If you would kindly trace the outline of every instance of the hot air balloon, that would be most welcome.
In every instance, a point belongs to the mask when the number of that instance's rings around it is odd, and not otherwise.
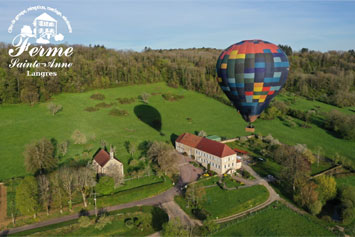
[[[251,123],[255,121],[272,100],[279,92],[285,83],[289,70],[289,63],[286,54],[277,46],[269,42],[261,40],[244,40],[229,47],[222,52],[218,59],[216,67],[217,71],[217,80],[221,88],[226,95],[241,115],[245,121],[249,123],[246,129],[248,131],[254,132],[254,128]]]

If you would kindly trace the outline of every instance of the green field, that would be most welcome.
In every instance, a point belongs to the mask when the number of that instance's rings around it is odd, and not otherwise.
[[[109,218],[111,218],[111,223],[106,225],[102,230],[95,228],[94,219],[96,217],[91,217],[92,223],[89,227],[84,228],[80,227],[77,220],[57,224],[18,233],[12,236],[85,236],[111,236],[115,235],[126,236],[144,236],[149,235],[159,230],[160,230],[162,222],[169,220],[167,214],[159,208],[147,206],[140,207],[135,207],[109,213]],[[139,222],[141,222],[139,228],[135,227],[130,228],[125,223],[125,218],[137,217]]]
[[[208,213],[208,215],[214,219],[218,217],[220,218],[236,214],[251,208],[260,204],[267,200],[269,194],[265,187],[260,185],[245,188],[232,190],[223,190],[218,186],[206,188],[205,200],[201,202],[201,208]],[[176,196],[175,201],[186,213],[193,217],[194,217],[191,207],[188,207],[187,202],[182,196]]]
[[[320,224],[318,220],[312,219],[308,216],[303,216],[293,211],[281,204],[275,204],[275,203],[256,213],[254,213],[242,219],[239,219],[222,225],[219,231],[213,234],[213,236],[335,236],[333,233],[326,229],[326,227]]]
[[[355,186],[355,175],[350,175],[348,176],[336,178],[336,182],[338,186]]]
[[[206,199],[201,205],[212,217],[216,218],[216,217],[220,218],[232,215],[243,211],[262,203],[267,200],[269,194],[265,187],[260,185],[259,185],[246,188],[233,190],[223,190],[217,186],[206,189]]]
[[[341,112],[348,114],[354,114],[353,110],[354,111],[355,107],[349,107],[341,108],[337,107],[314,100],[309,100],[303,97],[291,95],[291,94],[287,95],[288,93],[284,94],[280,94],[274,99],[286,102],[287,101],[291,102],[290,107],[294,109],[302,110],[303,111],[307,111],[311,109],[313,109],[317,110],[322,113],[323,112],[328,112],[334,109],[338,110]]]
[[[24,104],[14,105],[0,105],[0,146],[1,154],[0,181],[15,176],[22,176],[26,174],[23,163],[23,152],[26,144],[43,137],[54,138],[59,142],[69,140],[74,130],[78,129],[88,137],[87,145],[76,145],[71,142],[68,153],[61,161],[62,163],[71,158],[77,160],[83,159],[83,151],[87,151],[86,160],[98,149],[102,139],[116,146],[117,150],[116,157],[126,164],[130,156],[123,145],[127,140],[138,144],[143,141],[161,140],[171,142],[172,138],[184,132],[192,132],[203,130],[210,134],[214,134],[230,138],[245,135],[244,128],[246,124],[234,109],[204,95],[191,91],[167,87],[164,83],[139,85],[92,91],[83,93],[65,93],[53,97],[50,102],[63,105],[63,110],[53,117],[49,112],[47,106],[49,102],[37,104],[32,107]],[[264,135],[271,134],[282,142],[291,144],[302,143],[307,144],[309,148],[314,148],[319,145],[330,155],[336,152],[353,159],[355,142],[336,138],[324,130],[314,125],[310,128],[288,127],[278,119],[266,121],[260,119],[255,122],[256,132]],[[164,93],[169,92],[184,96],[182,100],[172,101],[164,100],[160,94],[151,95],[147,109],[143,110],[143,115],[156,114],[161,117],[161,130],[148,123],[143,122],[135,115],[135,107],[143,104],[138,100],[131,104],[118,104],[116,98],[129,97],[136,97],[144,92],[151,93]],[[116,103],[110,108],[102,108],[94,112],[88,112],[84,109],[102,102],[109,103]],[[128,111],[128,116],[117,117],[108,114],[112,108]],[[102,101],[90,99],[91,95],[98,92],[103,94],[107,97]]]

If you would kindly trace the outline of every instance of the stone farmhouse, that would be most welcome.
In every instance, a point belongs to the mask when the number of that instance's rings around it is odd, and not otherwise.
[[[102,175],[114,176],[119,175],[120,177],[124,177],[124,170],[123,163],[118,160],[118,159],[114,157],[114,153],[112,148],[111,146],[109,154],[105,149],[100,149],[95,155],[93,159],[92,165],[93,165],[97,173],[97,174]]]
[[[187,155],[192,157],[198,162],[206,168],[210,167],[210,169],[220,175],[226,173],[234,173],[236,170],[241,168],[241,157],[233,150],[227,145],[204,137],[200,137],[189,133],[184,133],[177,138],[175,142],[176,150],[181,153],[186,153]]]

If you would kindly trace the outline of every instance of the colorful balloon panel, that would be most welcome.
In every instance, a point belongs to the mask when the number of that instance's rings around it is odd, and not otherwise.
[[[250,122],[255,121],[260,114],[269,104],[273,97],[275,97],[283,86],[285,84],[289,70],[289,63],[286,54],[277,46],[269,42],[261,40],[245,40],[231,46],[222,52],[218,59],[216,67],[217,71],[217,80],[221,88],[235,107],[240,113],[245,121]]]

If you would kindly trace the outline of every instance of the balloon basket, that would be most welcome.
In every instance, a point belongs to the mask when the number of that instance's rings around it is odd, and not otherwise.
[[[245,131],[248,132],[254,133],[255,131],[255,129],[251,122],[248,122],[250,123],[246,126]]]

